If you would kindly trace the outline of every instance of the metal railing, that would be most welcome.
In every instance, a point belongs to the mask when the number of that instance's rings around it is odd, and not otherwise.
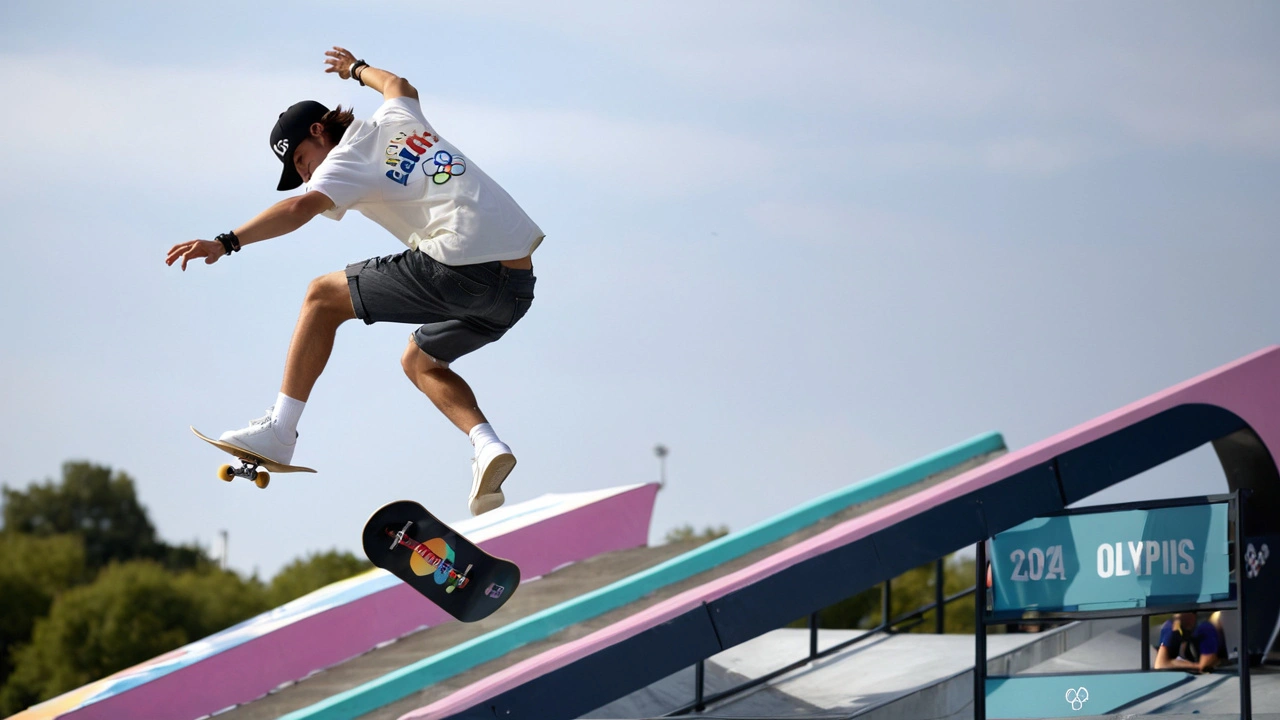
[[[702,711],[709,705],[759,686],[773,679],[798,669],[820,658],[825,657],[872,638],[913,628],[923,622],[925,614],[936,609],[935,634],[945,633],[945,614],[943,610],[947,604],[973,594],[975,586],[948,596],[944,589],[945,571],[945,557],[935,561],[935,597],[934,601],[909,612],[890,619],[892,594],[891,579],[881,585],[881,623],[857,637],[844,641],[820,651],[818,650],[819,612],[811,613],[808,617],[809,645],[809,656],[729,689],[707,696],[705,694],[705,660],[699,660],[695,666],[694,701],[661,717],[671,717]]]

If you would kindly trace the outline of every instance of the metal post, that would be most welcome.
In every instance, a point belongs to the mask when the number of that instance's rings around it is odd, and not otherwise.
[[[986,649],[985,608],[987,595],[986,582],[986,552],[985,541],[980,541],[976,547],[975,572],[976,576],[974,600],[975,608],[975,657],[973,698],[974,720],[985,720]]]
[[[1251,684],[1249,668],[1249,659],[1248,638],[1246,632],[1246,604],[1244,588],[1244,535],[1243,531],[1244,521],[1244,498],[1242,492],[1237,492],[1233,501],[1236,518],[1234,537],[1234,567],[1236,583],[1239,649],[1238,647],[1241,717],[1245,720],[1251,720]]]
[[[809,615],[810,642],[809,657],[810,661],[818,655],[818,636],[819,614],[815,612]]]
[[[1150,625],[1148,616],[1142,615],[1140,619],[1141,662],[1140,666],[1143,671],[1151,671],[1150,652],[1151,645],[1150,636]]]
[[[891,581],[887,578],[882,587],[882,619],[881,626],[886,632],[890,629],[889,624],[892,618],[891,609]]]
[[[945,579],[945,571],[944,564],[945,558],[939,558],[936,563],[935,574],[935,630],[936,634],[944,634],[945,630],[945,622],[944,609],[945,595],[944,591]]]
[[[699,712],[704,711],[703,697],[704,699],[704,679],[705,675],[704,660],[699,660],[695,667],[695,710]]]

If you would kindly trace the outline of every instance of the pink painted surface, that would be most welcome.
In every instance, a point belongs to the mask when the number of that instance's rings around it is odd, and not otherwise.
[[[802,561],[873,534],[929,508],[967,494],[1177,406],[1198,403],[1215,405],[1235,413],[1256,432],[1275,458],[1280,456],[1280,345],[1271,347],[995,460],[945,482],[837,526],[737,572],[674,597],[591,634],[528,659],[469,686],[437,702],[401,716],[401,720],[423,720],[448,717],[658,625]]]
[[[285,682],[292,681],[372,649],[376,645],[420,628],[453,621],[449,616],[405,584],[397,582],[384,590],[302,619],[200,661],[57,717],[90,720],[195,718],[254,699]],[[563,565],[603,553],[646,544],[657,485],[648,483],[479,542],[486,551],[517,562],[526,581]],[[17,717],[54,717],[38,712],[39,706]]]

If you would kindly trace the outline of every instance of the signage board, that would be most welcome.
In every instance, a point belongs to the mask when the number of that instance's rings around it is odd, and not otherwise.
[[[1015,616],[1027,611],[1054,612],[1077,612],[1135,608],[1159,608],[1220,601],[1231,599],[1230,562],[1228,551],[1228,503],[1216,503],[1146,509],[1073,513],[1034,519],[995,536],[991,542],[992,614]]]

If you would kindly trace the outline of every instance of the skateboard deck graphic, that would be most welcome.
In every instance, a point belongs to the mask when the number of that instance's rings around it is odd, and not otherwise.
[[[298,472],[316,473],[316,470],[306,467],[281,464],[259,456],[236,446],[206,436],[191,426],[192,432],[201,439],[240,460],[243,464],[240,468],[224,464],[218,469],[217,476],[228,483],[235,477],[243,477],[252,481],[261,488],[266,489],[270,477],[269,472],[285,473]],[[266,468],[264,472],[259,467]]]
[[[489,555],[435,517],[420,504],[412,501],[397,501],[388,504],[373,513],[365,525],[362,540],[366,555],[376,565],[392,573],[458,620],[472,622],[485,618],[501,607],[515,591],[520,581],[520,569],[510,561]]]

